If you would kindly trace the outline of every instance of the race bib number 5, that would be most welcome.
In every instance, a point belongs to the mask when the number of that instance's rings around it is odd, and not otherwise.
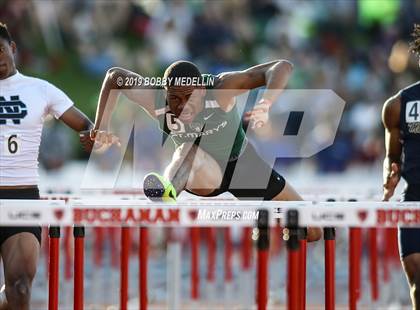
[[[170,131],[174,133],[184,133],[185,131],[185,127],[184,123],[179,120],[174,114],[167,113],[166,115],[166,119],[167,125]]]
[[[420,101],[411,101],[406,103],[406,121],[407,123],[420,122]]]
[[[12,134],[10,135],[6,135],[4,141],[4,154],[7,155],[11,156],[14,155],[18,155],[20,152],[20,140],[17,134]]]

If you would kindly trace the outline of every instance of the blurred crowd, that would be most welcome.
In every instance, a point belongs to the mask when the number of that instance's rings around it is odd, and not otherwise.
[[[294,89],[332,89],[347,102],[335,144],[313,158],[319,172],[343,171],[353,164],[369,164],[381,161],[383,154],[383,133],[380,115],[383,102],[401,88],[417,81],[419,70],[416,58],[408,53],[408,43],[414,22],[420,22],[420,1],[388,0],[329,1],[267,0],[186,1],[182,0],[124,1],[45,0],[41,1],[8,0],[0,2],[0,20],[7,23],[19,49],[19,67],[21,71],[48,77],[53,84],[60,75],[71,76],[70,82],[74,87],[62,85],[71,97],[84,98],[76,104],[93,118],[101,80],[109,66],[123,66],[146,76],[161,75],[168,64],[176,60],[183,59],[194,61],[204,73],[218,73],[222,71],[241,70],[256,64],[281,58],[294,62],[294,72],[288,87]],[[86,90],[87,79],[93,85]],[[64,130],[62,139],[68,139]]]

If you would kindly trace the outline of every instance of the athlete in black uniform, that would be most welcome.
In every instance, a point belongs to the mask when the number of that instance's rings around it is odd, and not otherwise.
[[[404,178],[407,184],[403,194],[403,201],[420,201],[420,81],[405,88],[385,102],[382,115],[385,133],[386,156],[384,162],[383,172],[384,180],[384,193],[383,200],[388,201],[392,196],[401,176]],[[402,259],[402,264],[408,280],[413,307],[415,309],[420,309],[420,228],[400,228],[399,231],[400,254]],[[420,25],[415,25],[413,36],[414,40],[411,46],[411,50],[420,56]]]

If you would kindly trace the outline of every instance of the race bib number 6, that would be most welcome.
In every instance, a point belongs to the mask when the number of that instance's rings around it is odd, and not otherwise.
[[[406,121],[407,123],[420,122],[420,101],[411,101],[406,103]]]
[[[4,141],[4,154],[7,155],[11,156],[12,155],[16,155],[20,153],[20,140],[18,136],[19,135],[13,134],[9,135],[6,135]]]

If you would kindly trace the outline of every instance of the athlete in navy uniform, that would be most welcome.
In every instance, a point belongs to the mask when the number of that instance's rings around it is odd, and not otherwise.
[[[51,114],[77,132],[87,131],[94,125],[84,114],[74,107],[73,102],[59,89],[46,81],[21,74],[16,69],[14,58],[16,51],[16,45],[12,40],[6,26],[0,22],[0,199],[39,199],[38,182],[38,154],[43,123],[47,115]],[[3,261],[5,278],[5,287],[6,302],[0,302],[0,309],[29,309],[30,305],[31,285],[35,275],[40,248],[41,236],[41,227],[2,227],[0,221],[0,257]],[[92,143],[84,135],[81,139],[88,151]]]
[[[383,168],[384,184],[384,193],[383,200],[388,201],[393,195],[401,176],[403,177],[407,184],[403,194],[403,201],[420,201],[420,81],[405,88],[389,99],[384,104],[382,116],[385,129],[385,137],[386,155]],[[399,228],[399,239],[400,253],[403,267],[405,271],[410,289],[410,293],[414,309],[420,309],[420,228]],[[415,25],[413,36],[414,40],[411,46],[411,50],[418,55],[420,55],[420,25]]]

